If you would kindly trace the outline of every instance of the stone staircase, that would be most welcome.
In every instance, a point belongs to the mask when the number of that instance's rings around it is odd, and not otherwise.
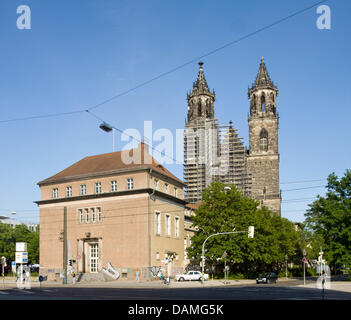
[[[78,275],[77,274],[76,281],[81,283],[86,282],[101,282],[106,281],[106,277],[102,274],[104,273],[82,273]]]

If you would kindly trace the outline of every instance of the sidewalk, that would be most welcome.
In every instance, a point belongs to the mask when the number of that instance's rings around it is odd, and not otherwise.
[[[343,281],[331,281],[330,284],[330,288],[328,289],[324,289],[327,291],[331,290],[340,291],[351,293],[351,282]],[[317,288],[317,284],[315,283],[308,283],[310,284],[302,285],[298,285],[298,287],[311,288]]]
[[[137,281],[133,280],[102,281],[80,282],[76,282],[74,285],[70,282],[64,285],[63,285],[62,281],[45,281],[40,284],[36,278],[34,281],[31,278],[31,287],[36,288],[43,287],[41,288],[58,287],[66,286],[73,287],[82,287],[121,288],[186,288],[209,287],[216,287],[237,285],[254,284],[256,283],[255,280],[227,280],[226,285],[223,280],[209,280],[204,282],[204,285],[199,281],[189,281],[179,282],[172,280],[171,281],[170,285],[165,285],[163,281],[159,280],[150,281],[144,280]],[[6,279],[5,282],[0,282],[0,290],[13,288],[17,287],[15,279]]]

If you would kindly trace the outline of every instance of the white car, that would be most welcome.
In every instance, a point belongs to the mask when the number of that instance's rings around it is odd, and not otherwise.
[[[186,274],[175,275],[175,280],[178,281],[195,281],[193,280],[197,281],[201,281],[202,279],[202,273],[199,271],[190,271]],[[207,280],[209,276],[207,275],[209,274],[204,274],[204,280]]]

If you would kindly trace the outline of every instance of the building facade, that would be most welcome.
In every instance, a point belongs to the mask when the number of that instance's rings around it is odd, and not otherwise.
[[[61,172],[38,183],[41,189],[41,200],[36,202],[40,209],[40,255],[41,273],[51,279],[58,278],[64,269],[64,243],[61,236],[66,228],[67,242],[66,259],[76,261],[73,266],[76,273],[100,273],[110,264],[117,269],[122,278],[134,279],[138,270],[141,279],[152,277],[152,270],[162,267],[170,275],[184,271],[184,217],[183,182],[176,177],[150,156],[147,145],[142,143],[136,149],[128,150],[126,155],[137,154],[140,161],[125,164],[123,152],[116,152],[84,158]]]
[[[242,140],[239,136],[231,121],[226,125],[219,125],[214,113],[215,92],[209,90],[203,70],[203,63],[199,62],[200,68],[196,82],[194,82],[192,91],[187,94],[188,106],[187,120],[185,125],[184,142],[184,177],[186,186],[185,199],[190,203],[195,203],[201,200],[202,191],[213,181],[219,181],[227,185],[234,184],[241,190],[244,195],[258,200],[260,204],[279,214],[281,210],[281,196],[279,188],[279,163],[278,140],[278,126],[279,120],[276,103],[278,92],[277,88],[270,79],[262,57],[256,80],[248,92],[250,103],[250,112],[248,121],[249,127],[249,148],[245,148]]]

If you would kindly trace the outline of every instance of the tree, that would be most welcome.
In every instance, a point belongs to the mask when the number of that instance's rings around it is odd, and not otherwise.
[[[235,231],[246,231],[251,224],[255,227],[255,235],[254,239],[248,239],[247,233],[215,236],[207,240],[205,248],[206,264],[217,265],[217,260],[227,251],[227,261],[233,261],[232,266],[238,271],[243,273],[254,272],[267,269],[279,270],[285,262],[285,253],[292,257],[295,253],[298,241],[298,236],[291,222],[278,216],[267,209],[266,207],[260,208],[258,202],[242,195],[240,191],[233,184],[228,192],[223,184],[216,182],[207,187],[204,192],[202,204],[197,211],[193,219],[193,224],[198,230],[192,238],[192,245],[188,250],[188,256],[199,262],[201,257],[201,251],[204,240],[210,235],[215,233]]]
[[[27,242],[28,258],[28,262],[31,264],[39,262],[39,231],[29,231],[25,225],[18,225],[13,228],[5,224],[0,223],[0,256],[4,256],[10,261],[15,261],[15,242]]]
[[[323,240],[323,246],[324,256],[330,266],[337,266],[346,265],[351,266],[351,171],[347,168],[345,175],[340,179],[333,173],[328,176],[327,192],[325,197],[318,196],[316,201],[309,205],[310,208],[305,215],[306,217],[305,224],[308,230],[311,230],[315,235]]]

